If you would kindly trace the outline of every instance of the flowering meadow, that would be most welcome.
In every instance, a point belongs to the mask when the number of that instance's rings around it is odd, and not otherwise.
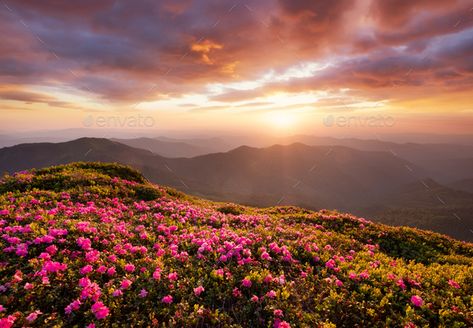
[[[4,176],[0,183],[0,327],[125,327],[306,327],[473,327],[473,245],[433,233],[409,228],[385,226],[346,214],[329,211],[312,212],[293,207],[261,209],[211,202],[189,196],[169,188],[151,185],[135,170],[115,164],[76,163]]]

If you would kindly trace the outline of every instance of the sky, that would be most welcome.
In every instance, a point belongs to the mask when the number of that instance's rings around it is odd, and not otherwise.
[[[30,131],[71,128],[134,128],[150,131],[224,131],[234,133],[308,134],[347,135],[358,133],[426,133],[467,134],[473,132],[473,1],[457,0],[333,0],[329,1],[275,0],[228,0],[94,1],[41,1],[0,1],[0,112],[0,132]]]

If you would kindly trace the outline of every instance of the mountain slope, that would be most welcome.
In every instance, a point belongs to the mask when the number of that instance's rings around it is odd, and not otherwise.
[[[136,162],[136,165],[143,165],[149,158],[157,156],[149,151],[140,150],[105,139],[87,138],[82,138],[73,141],[58,143],[37,143],[23,144],[11,147],[2,148],[0,151],[0,170],[3,171],[13,172],[30,168],[49,166],[53,164],[62,164],[77,161],[92,161],[96,160],[105,161],[120,161],[125,160]]]
[[[408,185],[398,192],[391,195],[384,200],[384,205],[379,205],[368,208],[353,210],[355,214],[362,215],[371,218],[376,221],[392,225],[401,225],[427,229],[447,234],[463,240],[473,241],[473,194],[471,193],[452,189],[441,185],[432,180],[426,179]]]
[[[328,211],[314,212],[291,207],[257,209],[230,204],[219,204],[184,195],[168,188],[150,185],[137,171],[113,164],[79,163],[3,177],[0,183],[0,273],[1,298],[0,325],[30,326],[152,326],[305,327],[399,327],[428,326],[467,327],[473,325],[471,294],[473,287],[473,245],[436,234],[409,228],[396,228],[372,223],[363,219]]]
[[[259,206],[272,205],[282,199],[281,203],[293,202],[297,205],[305,205],[311,208],[340,208],[342,203],[347,209],[356,204],[370,204],[373,199],[415,179],[406,168],[407,162],[393,157],[386,153],[376,152],[364,152],[342,147],[312,147],[301,144],[294,144],[287,146],[276,145],[266,148],[241,147],[227,153],[211,154],[185,160],[172,160],[167,163],[179,175],[192,190],[197,190],[206,196],[229,195],[230,200]]]
[[[147,150],[159,155],[170,158],[189,157],[193,157],[205,154],[211,153],[212,149],[197,146],[183,142],[173,141],[163,141],[152,138],[138,138],[134,139],[110,139],[135,148]]]
[[[53,144],[29,144],[0,149],[0,171],[12,172],[24,169],[78,161],[120,162],[140,169],[152,181],[180,188],[195,194],[221,200],[237,201],[253,205],[266,206],[278,203],[293,203],[313,208],[338,208],[349,209],[355,206],[368,206],[376,199],[416,179],[406,167],[410,163],[383,152],[365,152],[344,147],[311,147],[301,144],[263,148],[241,147],[229,152],[205,155],[193,158],[167,159],[147,151],[137,149],[104,139],[84,138],[70,142]]]
[[[316,210],[327,208],[351,212],[379,221],[395,225],[408,225],[438,231],[465,240],[473,240],[473,234],[468,230],[473,228],[473,209],[469,202],[472,197],[441,186],[442,192],[437,195],[427,190],[420,181],[422,169],[389,153],[362,151],[344,147],[316,147],[299,144],[284,146],[278,145],[266,148],[241,147],[226,153],[209,154],[192,158],[165,158],[148,151],[138,149],[105,139],[83,138],[69,142],[54,144],[29,144],[0,149],[0,172],[7,171],[12,172],[35,167],[42,167],[79,161],[115,162],[130,165],[140,170],[153,182],[171,186],[191,194],[221,201],[231,201],[255,206],[296,205]],[[445,205],[438,200],[437,196],[444,198]],[[410,186],[415,186],[414,191],[409,190]],[[462,203],[456,203],[457,196]]]
[[[452,188],[458,190],[466,191],[472,193],[473,193],[473,178],[466,178],[468,179],[464,179],[457,181],[454,182],[449,185]]]
[[[453,181],[471,177],[473,174],[473,146],[469,145],[455,144],[441,144],[399,143],[377,140],[349,138],[340,139],[336,138],[305,136],[301,135],[287,138],[282,141],[287,144],[297,142],[301,142],[308,145],[323,146],[342,146],[365,151],[381,151],[388,152],[394,155],[407,160],[426,170],[428,176],[444,183],[449,183]]]
[[[107,139],[95,138],[81,138],[79,139],[62,143],[51,143],[23,144],[11,147],[0,149],[0,172],[15,172],[27,169],[47,167],[53,165],[64,164],[79,161],[117,162],[138,168],[146,174],[158,177],[160,183],[171,185],[176,185],[180,182],[175,176],[166,169],[164,158],[149,151],[138,149],[116,142]]]

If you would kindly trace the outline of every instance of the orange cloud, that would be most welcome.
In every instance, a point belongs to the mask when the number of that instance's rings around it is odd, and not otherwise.
[[[238,75],[236,72],[236,69],[237,65],[241,62],[237,61],[236,61],[229,63],[222,66],[221,71],[224,75],[227,75],[237,79]]]
[[[200,54],[201,55],[201,59],[205,64],[212,65],[213,61],[210,59],[209,55],[212,51],[213,50],[218,50],[223,49],[223,45],[212,41],[207,39],[204,40],[200,42],[194,43],[190,46],[192,51]]]

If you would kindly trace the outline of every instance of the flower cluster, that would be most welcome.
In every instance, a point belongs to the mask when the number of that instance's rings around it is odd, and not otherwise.
[[[69,165],[6,177],[0,184],[0,327],[27,326],[85,326],[136,325],[213,326],[297,327],[302,326],[394,326],[418,327],[431,325],[472,327],[471,294],[473,287],[473,246],[440,236],[411,229],[381,226],[356,217],[327,211],[309,212],[293,208],[259,209],[239,207],[238,212],[223,210],[216,203],[193,199],[169,189],[151,186],[135,171],[116,165],[91,163]]]

